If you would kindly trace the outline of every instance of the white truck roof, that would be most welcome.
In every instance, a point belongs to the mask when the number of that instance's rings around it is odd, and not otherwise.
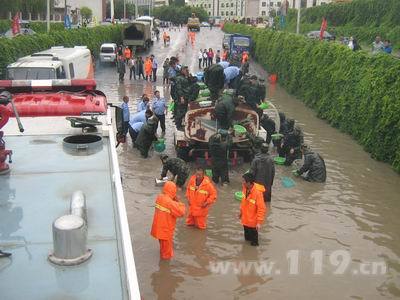
[[[62,46],[55,46],[47,50],[35,53],[31,55],[23,57],[17,60],[18,61],[9,65],[8,64],[8,68],[21,67],[49,67],[49,61],[54,64],[58,66],[57,61],[65,60],[72,61],[74,60],[74,58],[80,57],[83,55],[90,55],[90,50],[85,46],[76,46],[72,48],[66,48]]]

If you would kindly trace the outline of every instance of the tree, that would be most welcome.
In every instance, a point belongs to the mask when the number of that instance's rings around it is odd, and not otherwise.
[[[84,6],[80,8],[80,12],[83,18],[87,20],[90,20],[92,16],[92,10],[88,7]]]
[[[195,13],[198,18],[202,21],[208,21],[208,14],[203,8],[186,6],[181,6],[171,5],[169,6],[162,6],[154,9],[153,15],[157,18],[164,21],[169,21],[176,24],[186,23],[191,14]]]
[[[172,1],[171,5],[179,6],[183,7],[181,6],[185,6],[185,0],[176,0]]]
[[[124,18],[124,1],[122,0],[115,0],[114,3],[114,18],[119,19]],[[126,3],[126,18],[128,18],[128,19],[135,15],[135,5],[132,3]],[[106,16],[109,17],[110,17],[109,12],[110,14],[110,3],[108,0],[106,10],[108,15]]]

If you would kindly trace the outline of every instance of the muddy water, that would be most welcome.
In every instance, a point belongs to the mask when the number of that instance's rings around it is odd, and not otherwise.
[[[160,175],[160,162],[156,152],[146,161],[128,144],[118,149],[131,233],[141,292],[144,299],[353,299],[394,299],[400,297],[400,220],[400,177],[385,164],[374,161],[351,138],[318,119],[313,112],[278,86],[268,88],[268,98],[289,116],[296,119],[303,129],[306,142],[323,156],[327,165],[328,175],[326,184],[311,184],[295,178],[296,187],[284,188],[281,182],[282,176],[291,176],[291,168],[278,167],[273,191],[271,211],[260,235],[260,246],[256,248],[250,246],[243,241],[242,229],[236,217],[239,205],[233,198],[234,191],[240,190],[240,176],[249,166],[244,165],[230,171],[231,183],[229,187],[218,187],[218,201],[211,209],[206,232],[185,227],[183,220],[178,221],[175,239],[175,258],[170,262],[159,262],[158,244],[149,234],[152,220],[154,200],[160,189],[153,186],[154,178]],[[185,46],[186,32],[172,32],[172,45],[165,48],[158,42],[152,50],[161,64],[165,57],[178,54],[184,64],[188,64],[193,72],[197,71],[197,48],[208,48],[219,49],[223,33],[204,29],[197,36],[194,50]],[[126,80],[124,84],[119,84],[114,69],[105,67],[98,70],[96,76],[100,89],[104,91],[112,102],[119,102],[125,93],[133,99],[145,92],[150,93],[157,88],[168,97],[168,89],[163,88],[160,77],[157,84]],[[173,123],[167,117],[167,153],[173,155]],[[263,77],[267,76],[258,66],[253,64],[252,71]],[[131,101],[131,108],[135,111],[136,101]],[[386,273],[383,268],[382,261],[387,267]]]

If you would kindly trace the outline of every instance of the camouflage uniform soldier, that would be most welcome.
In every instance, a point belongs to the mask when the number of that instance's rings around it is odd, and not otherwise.
[[[190,173],[189,167],[187,165],[182,159],[178,158],[170,158],[166,155],[161,156],[161,158],[163,164],[163,168],[161,174],[161,179],[162,179],[167,176],[168,170],[174,177],[174,179],[177,175],[177,179],[176,183],[178,187],[182,187],[185,183]]]
[[[224,68],[219,64],[214,64],[207,68],[204,73],[204,81],[211,93],[210,97],[212,101],[216,101],[219,97],[221,92],[224,87],[224,83],[225,79],[224,74]]]

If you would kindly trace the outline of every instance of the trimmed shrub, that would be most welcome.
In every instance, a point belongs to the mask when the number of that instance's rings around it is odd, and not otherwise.
[[[338,36],[353,36],[362,42],[368,44],[372,43],[378,34],[384,39],[390,39],[395,48],[400,49],[400,0],[354,0],[349,3],[335,3],[304,9],[302,10],[301,23],[301,32],[305,33],[312,30],[319,30],[323,17],[326,17],[328,22],[328,31]],[[296,27],[297,14],[296,10],[290,10],[287,18],[288,22],[286,30],[294,33]]]
[[[279,32],[228,23],[223,27],[226,32],[238,32],[251,35],[255,43],[255,54],[258,61],[270,72],[278,74],[279,82],[291,93],[295,95],[316,111],[319,117],[326,120],[333,126],[353,136],[375,159],[391,163],[396,171],[400,173],[400,60],[384,54],[371,56],[362,51],[354,52],[346,47],[336,43],[314,41],[302,36],[284,32]]]
[[[29,55],[35,52],[46,50],[53,46],[59,46],[72,47],[76,45],[86,45],[91,51],[93,55],[97,57],[102,43],[110,42],[121,43],[122,39],[122,28],[119,26],[98,26],[93,28],[85,28],[69,30],[62,30],[50,32],[49,34],[38,34],[30,36],[18,36],[12,39],[0,38],[0,78],[4,78],[7,65],[16,61],[18,58]]]

